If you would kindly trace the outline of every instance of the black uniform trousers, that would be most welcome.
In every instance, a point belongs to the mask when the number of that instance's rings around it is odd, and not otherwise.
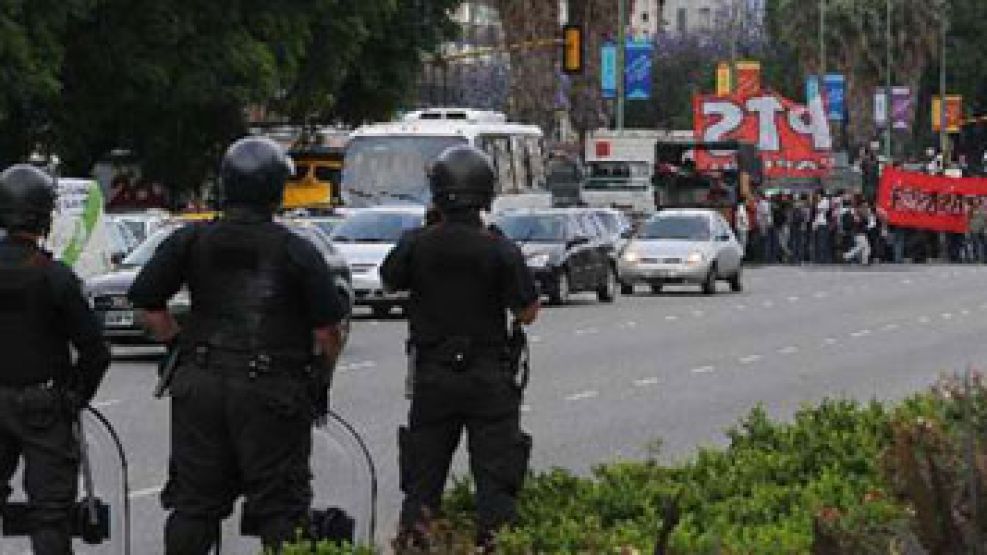
[[[401,512],[401,527],[411,531],[430,518],[440,517],[441,501],[451,461],[463,431],[467,430],[470,467],[476,488],[478,539],[483,540],[502,526],[516,521],[516,499],[524,479],[531,447],[531,437],[520,430],[519,421],[521,395],[501,355],[480,357],[462,371],[455,371],[451,367],[420,354],[417,363],[408,428],[399,431],[399,451],[401,474],[401,488],[405,495]]]
[[[257,523],[260,537],[266,547],[276,550],[281,542],[295,538],[296,526],[302,525],[308,513],[312,498],[309,458],[311,451],[311,404],[305,383],[300,378],[283,372],[271,371],[250,377],[246,365],[224,364],[222,355],[214,355],[205,366],[182,363],[172,383],[171,452],[168,481],[162,495],[162,506],[172,510],[165,528],[165,552],[171,555],[205,555],[216,542],[221,520],[231,515],[236,497],[245,495],[244,513]]]
[[[65,412],[59,392],[51,388],[31,387],[0,387],[0,504],[4,503],[10,492],[8,484],[16,470],[19,457],[24,461],[23,483],[30,508],[28,513],[32,550],[35,555],[64,555],[72,553],[70,516],[77,494],[79,475],[79,453],[70,416]]]

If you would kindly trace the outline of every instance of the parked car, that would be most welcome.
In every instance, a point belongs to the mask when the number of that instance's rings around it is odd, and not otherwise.
[[[117,222],[125,226],[136,239],[138,244],[144,241],[161,226],[168,224],[170,217],[168,213],[164,211],[155,209],[142,212],[106,213],[106,219],[110,221]]]
[[[607,237],[613,242],[615,250],[615,256],[621,252],[628,242],[633,230],[633,226],[631,220],[625,213],[618,209],[612,208],[587,208],[586,210],[593,214],[601,225]]]
[[[612,244],[602,237],[602,231],[595,226],[590,213],[582,209],[543,209],[512,212],[501,214],[495,222],[507,237],[518,243],[535,278],[542,294],[547,296],[553,304],[564,304],[568,302],[572,293],[585,292],[595,292],[601,302],[612,302],[615,298],[617,286],[615,270],[611,262]]]
[[[353,212],[335,229],[330,237],[349,264],[352,274],[356,305],[369,307],[374,317],[385,317],[395,307],[407,305],[408,295],[403,292],[392,292],[385,289],[380,277],[379,269],[385,258],[405,231],[423,226],[425,209],[422,205],[391,205],[363,209]]]
[[[704,293],[715,294],[717,280],[727,280],[734,292],[742,291],[742,250],[727,222],[720,213],[709,209],[667,209],[658,213],[643,224],[638,234],[632,238],[621,254],[618,266],[622,294],[633,294],[635,284],[648,284],[656,294],[666,284],[692,283],[701,285]]]
[[[186,222],[172,222],[160,228],[123,259],[115,271],[89,279],[86,283],[86,292],[95,311],[104,328],[104,334],[111,343],[124,344],[150,344],[154,342],[137,320],[135,311],[126,295],[137,274],[152,256],[160,244]],[[310,241],[319,251],[329,266],[332,283],[350,308],[354,299],[349,268],[345,260],[324,235],[311,224],[303,222],[283,221],[293,232]],[[189,311],[191,304],[188,291],[183,289],[170,300],[169,308],[180,321]],[[349,315],[343,322],[344,338],[349,334]]]

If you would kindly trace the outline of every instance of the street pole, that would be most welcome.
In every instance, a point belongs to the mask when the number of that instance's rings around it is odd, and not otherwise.
[[[820,58],[819,73],[819,85],[821,88],[823,82],[826,70],[826,59],[825,36],[825,0],[819,0],[819,54]]]
[[[626,31],[625,24],[626,18],[627,0],[618,0],[618,17],[617,40],[616,51],[617,55],[616,80],[616,126],[618,133],[622,133],[624,126],[625,96],[625,65]]]
[[[892,68],[892,0],[886,0],[886,56],[885,95],[885,117],[884,144],[885,157],[889,164],[892,156],[892,111],[891,86],[892,80],[891,76]]]
[[[942,156],[943,171],[946,167],[947,159],[948,136],[947,129],[946,90],[946,44],[948,20],[947,15],[948,0],[942,0],[940,13],[941,21],[941,30],[940,42],[941,52],[939,85],[940,107],[940,152]]]

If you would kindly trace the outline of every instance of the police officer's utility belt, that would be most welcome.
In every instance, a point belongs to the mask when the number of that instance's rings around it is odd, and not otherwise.
[[[200,343],[189,348],[189,356],[196,366],[204,369],[215,370],[227,370],[244,373],[251,378],[255,378],[261,375],[282,375],[302,378],[310,375],[312,358],[303,355],[276,353],[251,352],[220,348],[208,344]]]
[[[447,366],[457,371],[464,371],[476,360],[481,358],[503,360],[507,355],[507,343],[503,340],[492,340],[480,339],[467,336],[455,336],[435,341],[424,341],[412,340],[408,342],[409,355],[413,355],[416,362],[435,363]]]

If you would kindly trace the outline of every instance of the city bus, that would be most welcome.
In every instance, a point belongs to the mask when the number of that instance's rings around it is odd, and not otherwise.
[[[492,212],[521,208],[543,208],[551,206],[551,196],[546,185],[543,133],[537,126],[507,122],[503,113],[457,108],[418,110],[407,114],[400,121],[367,125],[354,131],[347,146],[343,165],[341,195],[342,203],[350,209],[390,204],[427,204],[431,201],[428,185],[428,168],[438,155],[452,145],[470,145],[481,149],[490,156],[497,178],[497,193]]]

